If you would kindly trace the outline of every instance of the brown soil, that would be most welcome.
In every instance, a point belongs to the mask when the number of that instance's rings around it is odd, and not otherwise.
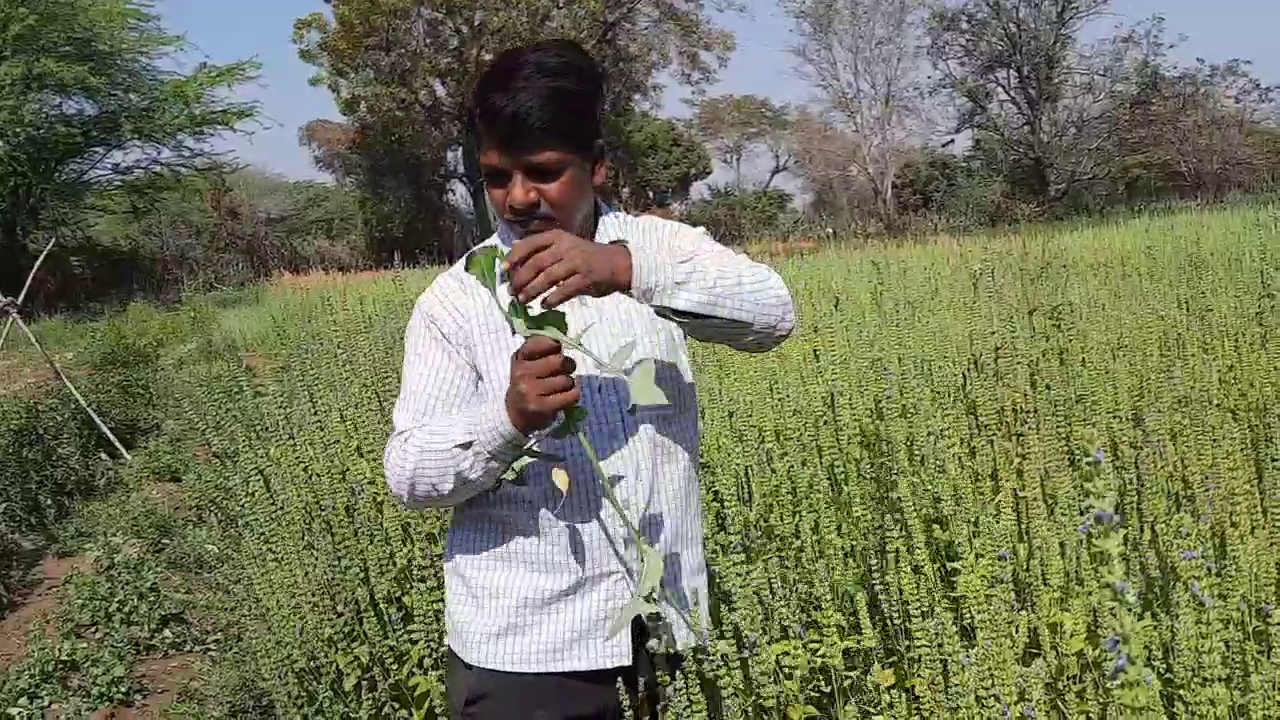
[[[152,499],[166,511],[171,513],[179,509],[182,501],[180,484],[172,482],[161,482],[150,485],[146,492]]]
[[[148,691],[147,695],[131,706],[114,706],[97,710],[90,716],[91,720],[101,720],[155,718],[163,716],[162,711],[173,703],[179,690],[188,682],[198,677],[201,655],[189,654],[144,661],[135,668],[134,675]]]
[[[47,365],[11,359],[7,360],[3,358],[4,351],[0,349],[0,396],[9,395],[19,397],[29,397],[55,382],[56,378]],[[15,338],[10,338],[8,342],[13,342]]]
[[[88,557],[78,556],[66,558],[46,557],[37,570],[40,580],[36,588],[20,600],[0,621],[0,670],[7,668],[25,655],[29,628],[45,621],[50,611],[56,607],[60,588],[67,576],[77,570],[88,573],[93,565]],[[46,632],[52,634],[52,627],[45,622]]]
[[[260,353],[250,352],[241,352],[240,357],[243,367],[253,373],[259,373],[267,371],[276,366],[276,361],[269,356]]]

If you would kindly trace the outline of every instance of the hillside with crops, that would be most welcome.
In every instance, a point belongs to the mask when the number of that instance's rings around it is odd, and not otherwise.
[[[781,348],[760,357],[693,343],[703,428],[700,465],[713,600],[713,641],[675,683],[672,718],[1103,716],[1270,717],[1279,704],[1280,580],[1280,210],[1258,205],[882,250],[823,249],[802,257],[773,259],[797,298],[799,328]],[[178,653],[200,656],[204,681],[182,698],[207,711],[216,692],[240,694],[232,714],[435,717],[444,711],[441,558],[447,511],[405,511],[388,493],[381,467],[407,314],[433,270],[298,279],[231,302],[194,302],[165,312],[137,309],[84,331],[83,344],[149,359],[161,427],[135,452],[125,500],[102,502],[84,523],[106,564],[74,592],[98,599],[116,583],[141,584],[174,607],[141,628],[104,634],[122,641],[108,648],[69,625],[0,675],[0,703],[22,718],[61,663],[113,653],[123,663]],[[2,398],[4,428],[22,427],[16,401]],[[0,459],[6,478],[24,472],[23,459],[8,450]],[[52,693],[92,704],[94,697],[71,681]],[[95,702],[127,702],[131,686],[125,682]]]

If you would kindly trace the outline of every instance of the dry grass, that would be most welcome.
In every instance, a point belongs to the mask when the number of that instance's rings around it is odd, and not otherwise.
[[[334,272],[321,270],[302,274],[282,273],[274,277],[269,283],[273,286],[304,289],[382,278],[395,273],[391,270],[368,270],[353,272]]]
[[[0,397],[9,396],[28,398],[38,393],[56,381],[56,377],[48,366],[38,361],[15,355],[6,358],[0,350]]]

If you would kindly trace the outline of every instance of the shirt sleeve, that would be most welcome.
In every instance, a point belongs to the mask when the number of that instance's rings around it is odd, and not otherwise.
[[[633,231],[623,240],[632,254],[632,297],[653,307],[659,315],[679,325],[688,336],[704,341],[721,344],[746,352],[765,352],[781,344],[794,330],[795,314],[792,295],[780,275],[773,269],[715,241],[704,228],[659,218],[644,217],[633,224]]]
[[[447,310],[459,303],[444,290],[450,285],[442,282],[427,290],[415,305],[406,329],[401,385],[393,414],[393,429],[384,452],[384,469],[388,487],[401,504],[411,509],[454,506],[494,486],[500,476],[520,454],[528,438],[511,423],[501,396],[492,401],[481,394],[479,375],[463,348],[467,347],[465,333],[447,333],[445,328],[462,327],[449,319]]]

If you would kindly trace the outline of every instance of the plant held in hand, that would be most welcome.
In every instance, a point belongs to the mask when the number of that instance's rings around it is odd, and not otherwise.
[[[563,311],[554,309],[532,314],[528,305],[514,296],[504,308],[498,294],[500,265],[503,253],[499,247],[491,246],[473,251],[466,261],[466,270],[488,289],[517,335],[525,338],[546,337],[565,348],[577,350],[589,358],[605,372],[622,378],[626,383],[630,401],[628,411],[634,413],[638,406],[664,406],[669,400],[656,382],[656,368],[652,358],[643,358],[627,368],[635,347],[634,341],[627,342],[607,359],[599,357],[581,342],[586,329],[576,337],[569,336],[567,319]],[[658,604],[660,598],[666,599],[692,630],[694,624],[669,598],[662,584],[664,560],[660,552],[642,536],[618,499],[582,426],[588,411],[577,403],[563,412],[563,418],[544,433],[556,439],[576,437],[600,480],[605,500],[621,518],[639,554],[639,573],[614,545],[614,551],[634,582],[633,599],[609,627],[611,637],[626,629],[637,615],[643,617],[650,631],[650,651],[658,653],[675,651],[674,638]],[[537,433],[500,479],[505,482],[516,482],[521,469],[536,460],[554,462],[563,461],[561,457],[537,450],[535,446],[543,433]],[[572,480],[563,468],[556,466],[552,473],[553,482],[561,493],[561,505]]]

